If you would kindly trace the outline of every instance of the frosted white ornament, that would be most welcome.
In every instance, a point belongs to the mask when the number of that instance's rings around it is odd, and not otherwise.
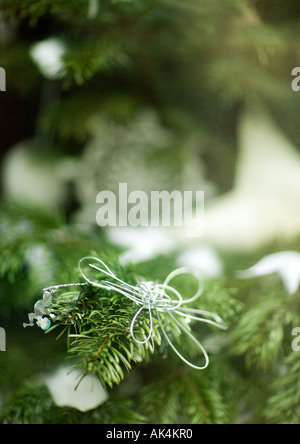
[[[299,289],[300,281],[300,253],[293,251],[284,251],[268,255],[263,258],[256,264],[252,267],[246,270],[237,272],[237,276],[240,278],[250,278],[269,275],[275,273],[279,275],[285,287],[289,294],[294,294]]]
[[[64,44],[61,39],[55,38],[49,38],[49,39],[42,41],[38,43],[34,44],[30,50],[30,55],[32,59],[37,65],[39,69],[43,76],[51,80],[54,80],[63,77],[64,73],[64,64],[62,58],[65,53],[66,49]]]
[[[206,203],[205,212],[205,231],[201,241],[227,251],[246,252],[254,251],[264,245],[277,239],[292,240],[300,234],[300,156],[298,150],[274,121],[266,109],[257,104],[250,109],[246,109],[239,122],[238,133],[239,150],[234,188],[230,191],[219,196]]]
[[[199,269],[205,276],[212,277],[219,277],[223,272],[223,265],[216,251],[212,247],[204,245],[198,245],[187,249],[180,253],[177,258],[176,262],[178,266],[182,266],[195,267]]]
[[[95,376],[89,375],[82,379],[82,380],[78,386],[79,379],[83,375],[79,372],[75,371],[69,372],[69,367],[64,366],[58,369],[55,374],[46,378],[45,382],[50,392],[55,404],[60,407],[68,407],[75,408],[81,412],[85,412],[96,408],[104,403],[108,400],[108,394],[99,381]]]
[[[131,263],[137,263],[153,259],[161,254],[167,254],[172,252],[176,246],[175,241],[170,234],[170,230],[159,227],[109,227],[106,232],[107,235],[110,242],[128,249],[120,257],[120,263],[124,264]]]

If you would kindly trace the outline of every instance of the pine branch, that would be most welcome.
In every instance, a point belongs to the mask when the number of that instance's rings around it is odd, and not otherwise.
[[[131,338],[130,327],[137,310],[137,305],[119,293],[92,287],[88,285],[79,294],[75,292],[67,292],[53,298],[53,303],[47,308],[55,316],[54,325],[46,332],[49,333],[60,326],[61,331],[57,338],[67,335],[67,348],[70,355],[79,358],[79,362],[73,367],[81,369],[83,377],[88,374],[96,374],[103,386],[107,385],[111,387],[115,384],[119,384],[124,378],[124,373],[132,368],[133,363],[148,361],[153,353],[162,342],[161,335],[159,329],[161,325],[159,320],[153,313],[153,329],[151,338],[142,345]],[[150,331],[149,315],[148,310],[143,310],[136,323],[134,333],[136,338],[143,342],[148,336]],[[169,329],[174,338],[179,336],[178,328],[161,315],[160,317],[165,323],[164,328]],[[128,283],[130,281],[130,274],[123,270]]]
[[[177,369],[169,372],[162,377],[145,385],[140,396],[141,410],[145,415],[149,417],[151,422],[163,424],[216,424],[226,423],[228,416],[226,404],[219,390],[212,381],[208,382],[207,376],[202,373],[190,371],[186,369]]]
[[[272,276],[248,284],[247,309],[243,311],[237,324],[231,335],[234,353],[238,355],[243,355],[245,359],[246,367],[267,370],[276,362],[280,355],[285,353],[287,347],[290,348],[290,338],[287,339],[286,333],[294,325],[299,325],[299,317],[298,312],[299,308],[298,297],[298,293],[292,296],[287,295],[285,290],[281,288],[276,277]]]
[[[299,376],[300,368],[300,363],[299,354],[296,352],[291,352],[284,362],[284,366],[281,367],[281,371],[271,384],[270,391],[270,395],[265,408],[263,415],[269,423],[276,424],[299,424],[300,416],[300,380]]]
[[[1,5],[2,11],[8,15],[23,19],[29,17],[32,24],[36,24],[37,20],[41,17],[47,14],[52,13],[63,13],[72,11],[73,14],[78,14],[82,13],[83,8],[87,8],[87,2],[84,0],[71,0],[67,3],[62,0],[57,0],[53,1],[49,0],[25,0],[21,1],[15,0],[3,0]]]
[[[202,319],[175,310],[172,314],[154,307],[148,309],[144,302],[137,303],[121,291],[115,290],[106,284],[105,276],[99,269],[93,277],[99,283],[103,280],[104,286],[95,285],[85,282],[81,283],[67,284],[67,288],[74,285],[74,291],[65,291],[66,287],[62,285],[44,290],[43,301],[39,301],[38,307],[46,307],[46,312],[36,312],[34,318],[39,326],[45,329],[48,333],[60,327],[59,339],[66,333],[68,354],[80,359],[74,368],[81,368],[83,378],[87,374],[96,374],[103,386],[107,385],[111,387],[115,384],[119,384],[124,378],[124,372],[132,369],[132,363],[147,362],[159,346],[164,348],[167,343],[185,356],[186,362],[195,362],[199,367],[205,363],[208,364],[205,353],[196,341],[194,336],[190,334],[192,324]],[[116,261],[114,266],[109,266],[109,270],[114,270],[111,276],[116,276],[127,285],[137,285],[136,279],[128,269],[121,267]],[[203,323],[199,328],[195,328],[195,333],[199,334],[201,342],[207,335],[207,324]],[[48,328],[52,321],[54,326]],[[29,315],[30,323],[32,323],[31,315]]]
[[[45,386],[37,385],[24,385],[11,396],[6,399],[0,413],[0,424],[140,424],[145,422],[145,418],[139,413],[132,408],[132,401],[113,395],[104,404],[97,408],[86,412],[81,412],[77,409],[66,407],[59,407],[55,405],[48,390]]]

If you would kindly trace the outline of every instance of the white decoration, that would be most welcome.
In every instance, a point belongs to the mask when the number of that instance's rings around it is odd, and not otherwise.
[[[27,201],[31,203],[46,207],[55,207],[65,201],[67,194],[66,184],[74,177],[76,170],[73,166],[73,161],[68,158],[57,159],[37,154],[37,150],[40,144],[39,140],[34,140],[27,142],[22,142],[12,147],[10,151],[5,157],[1,176],[1,185],[6,195],[15,200]],[[42,145],[39,150],[42,151]]]
[[[205,208],[205,232],[201,241],[225,250],[243,252],[253,251],[269,242],[279,238],[289,240],[293,239],[300,234],[300,155],[295,147],[281,131],[267,112],[257,106],[244,112],[239,125],[239,154],[238,158],[235,185],[233,190],[206,203]]]
[[[237,272],[237,276],[240,278],[250,278],[258,276],[263,276],[275,273],[279,275],[282,280],[285,287],[289,294],[294,294],[299,289],[300,279],[300,253],[293,251],[284,251],[269,255],[260,260],[256,265],[246,270]]]
[[[68,407],[75,408],[83,412],[85,412],[96,408],[108,400],[108,393],[102,386],[96,376],[88,375],[82,380],[77,388],[76,387],[81,376],[79,372],[75,371],[68,374],[70,368],[66,367],[63,367],[58,369],[56,373],[45,380],[47,386],[56,405],[60,407]]]
[[[42,41],[38,43],[34,44],[30,50],[30,55],[32,59],[37,65],[39,69],[43,76],[51,80],[57,79],[63,77],[64,73],[64,66],[62,58],[65,53],[66,49],[61,39],[55,38],[49,38],[49,39]]]
[[[216,252],[212,247],[203,245],[198,245],[182,252],[177,258],[176,264],[179,266],[197,267],[203,274],[209,277],[217,277],[223,274],[223,265],[220,258]]]
[[[132,227],[108,227],[106,233],[109,240],[113,243],[128,249],[129,250],[122,254],[119,259],[121,264],[132,263],[137,263],[149,260],[154,258],[161,254],[167,254],[174,250],[176,244],[170,233],[170,230],[161,228],[147,227],[134,228]]]
[[[99,1],[97,0],[89,0],[88,11],[88,18],[91,19],[95,19],[99,12]]]

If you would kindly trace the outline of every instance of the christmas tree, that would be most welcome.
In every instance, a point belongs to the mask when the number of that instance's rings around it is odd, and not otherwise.
[[[0,224],[0,424],[179,424],[298,423],[300,418],[299,354],[300,314],[299,293],[300,271],[300,167],[298,118],[300,107],[297,77],[300,9],[297,1],[241,0],[50,0],[2,0],[0,7],[0,85],[1,183]],[[186,198],[193,198],[193,212],[185,209]],[[178,218],[178,207],[185,217]]]

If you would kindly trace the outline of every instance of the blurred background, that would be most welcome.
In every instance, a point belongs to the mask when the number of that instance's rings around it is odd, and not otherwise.
[[[0,217],[0,326],[7,330],[7,352],[0,355],[2,394],[13,392],[27,378],[37,373],[43,367],[35,357],[46,352],[37,340],[29,351],[21,325],[42,287],[76,278],[77,259],[95,250],[108,252],[137,264],[137,269],[158,279],[178,265],[196,265],[211,279],[224,279],[224,285],[238,286],[233,276],[236,270],[249,267],[265,256],[278,251],[300,249],[300,93],[292,90],[292,69],[300,65],[300,45],[299,41],[300,5],[297,0],[149,0],[0,0],[0,66],[6,70],[6,92],[0,92],[0,168],[1,172]],[[101,229],[96,225],[96,195],[103,190],[118,192],[119,182],[127,182],[129,190],[205,191],[205,233],[199,238],[186,238],[184,229],[133,229],[129,228]],[[249,293],[253,298],[256,286],[250,293],[244,292],[242,297],[248,310],[255,298],[247,305]],[[269,287],[265,290],[271,305],[273,294]],[[13,369],[20,364],[24,370],[17,376]],[[56,349],[58,363],[62,352]],[[272,353],[267,364],[274,363]],[[275,279],[276,289],[280,288],[280,282]],[[55,346],[48,340],[48,350]]]
[[[298,235],[300,217],[297,197],[300,184],[299,174],[298,121],[299,96],[291,89],[292,69],[300,64],[297,34],[298,5],[294,1],[275,6],[265,1],[192,1],[187,5],[166,1],[91,1],[71,2],[64,6],[41,1],[12,2],[3,0],[1,10],[1,65],[6,69],[7,91],[1,97],[1,187],[3,199],[11,199],[51,209],[58,208],[65,213],[68,221],[95,225],[96,195],[103,190],[118,192],[118,183],[127,182],[129,190],[205,190],[207,223],[203,242],[213,243],[219,247],[247,250],[283,237],[290,239]]]

